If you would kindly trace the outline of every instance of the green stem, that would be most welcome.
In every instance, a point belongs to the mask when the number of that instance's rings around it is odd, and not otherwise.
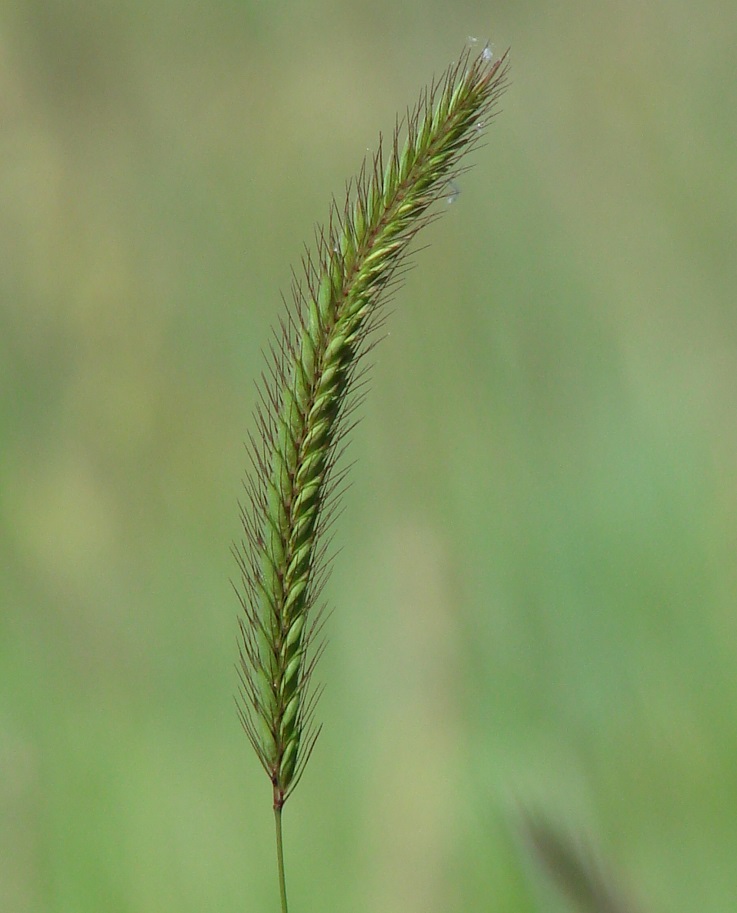
[[[282,808],[275,806],[274,808],[276,831],[276,839],[277,859],[278,873],[282,913],[288,913],[284,865],[282,830]]]

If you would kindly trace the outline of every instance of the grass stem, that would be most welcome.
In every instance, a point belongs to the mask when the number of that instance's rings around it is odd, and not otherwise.
[[[286,889],[283,848],[282,827],[282,810],[281,806],[274,806],[274,812],[275,816],[276,838],[277,862],[282,913],[288,913],[288,909]]]

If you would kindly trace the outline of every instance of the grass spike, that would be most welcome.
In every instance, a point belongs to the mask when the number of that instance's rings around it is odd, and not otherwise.
[[[388,142],[381,137],[376,151],[365,158],[357,177],[348,182],[343,202],[332,200],[325,226],[316,228],[313,248],[302,252],[300,273],[291,271],[291,297],[266,348],[254,415],[255,432],[248,439],[250,470],[245,483],[246,503],[240,507],[242,538],[234,550],[241,581],[236,588],[240,605],[238,713],[245,731],[271,781],[276,822],[282,904],[286,912],[280,820],[283,806],[299,780],[321,729],[313,721],[319,690],[312,687],[312,676],[324,644],[319,639],[322,609],[316,605],[332,564],[325,539],[338,508],[346,472],[335,470],[365,391],[364,356],[374,347],[385,318],[384,309],[408,267],[407,255],[415,234],[440,214],[431,207],[446,193],[449,182],[465,169],[460,160],[477,145],[507,83],[508,55],[491,61],[469,49],[421,94],[417,103],[399,118]]]

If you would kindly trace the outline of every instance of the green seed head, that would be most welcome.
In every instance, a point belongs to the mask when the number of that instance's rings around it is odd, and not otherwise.
[[[330,570],[323,540],[337,502],[341,474],[333,472],[352,409],[351,392],[359,364],[381,324],[384,293],[394,288],[414,234],[433,218],[432,205],[445,194],[463,156],[477,144],[507,81],[506,55],[493,62],[483,51],[474,57],[469,51],[420,97],[406,120],[402,145],[398,126],[390,142],[365,161],[358,178],[350,185],[342,209],[333,203],[326,230],[317,232],[316,254],[305,256],[303,279],[295,279],[292,302],[272,343],[270,360],[261,384],[250,451],[252,469],[245,483],[247,498],[242,510],[243,538],[235,550],[242,580],[237,590],[242,609],[239,670],[241,683],[238,711],[247,734],[273,785],[275,808],[280,809],[298,781],[319,732],[312,717],[317,698],[310,681],[322,645],[316,641],[320,626],[319,596]]]

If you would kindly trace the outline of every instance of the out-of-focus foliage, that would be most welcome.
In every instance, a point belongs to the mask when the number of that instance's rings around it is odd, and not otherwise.
[[[454,3],[48,3],[8,0],[0,27],[0,909],[21,913],[270,910],[276,906],[270,797],[233,707],[236,603],[228,582],[246,437],[261,353],[302,244],[397,111],[475,35],[513,49],[513,86],[455,206],[438,223],[397,301],[350,456],[358,460],[337,535],[342,548],[328,594],[335,608],[322,667],[324,732],[285,822],[291,896],[303,911],[434,913],[454,909],[531,911],[551,899],[531,887],[505,812],[521,799],[596,834],[650,910],[731,911],[737,892],[737,577],[733,550],[737,534],[737,136],[735,132],[737,11],[728,0],[610,4]]]

